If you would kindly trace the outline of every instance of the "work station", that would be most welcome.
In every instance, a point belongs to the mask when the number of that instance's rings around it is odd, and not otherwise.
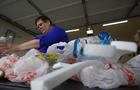
[[[139,67],[140,61],[140,0],[0,0],[0,90],[101,90],[105,89],[110,90],[140,90],[140,65]]]

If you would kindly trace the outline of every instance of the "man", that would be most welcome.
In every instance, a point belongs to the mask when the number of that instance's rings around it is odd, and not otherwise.
[[[33,48],[36,48],[43,53],[46,53],[47,52],[47,48],[51,45],[55,43],[64,42],[68,42],[68,37],[64,30],[62,28],[55,26],[54,27],[50,19],[46,16],[41,16],[37,18],[36,17],[35,23],[38,28],[42,33],[44,35],[35,38],[32,40],[25,42],[21,44],[15,45],[17,44],[9,44],[5,42],[0,42],[0,48],[1,46],[0,50],[7,50],[5,51],[11,53],[13,52],[25,50]]]

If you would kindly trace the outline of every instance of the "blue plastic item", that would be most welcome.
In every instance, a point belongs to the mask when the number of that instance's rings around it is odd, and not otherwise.
[[[65,47],[66,46],[57,46],[57,49],[63,50]]]
[[[73,55],[76,59],[78,57],[77,53],[79,52],[77,50],[78,46],[77,46],[80,41],[79,39],[78,39],[74,41],[74,44]]]
[[[106,36],[104,39],[105,40],[103,40],[99,43],[105,45],[110,45],[110,42]]]
[[[0,57],[1,59],[2,55],[0,52]]]
[[[108,32],[102,31],[104,32],[100,32],[98,35],[98,38],[99,36],[100,40],[104,40],[106,36],[107,40],[109,36],[110,36]]]

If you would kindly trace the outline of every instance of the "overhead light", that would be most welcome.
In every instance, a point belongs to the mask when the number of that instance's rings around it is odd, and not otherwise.
[[[129,21],[127,20],[122,20],[124,21],[120,21],[111,23],[103,24],[103,26],[115,25],[116,24],[127,23]]]
[[[88,30],[85,32],[88,34],[93,34],[93,29],[92,31],[89,27]]]
[[[70,30],[64,31],[68,33],[69,32],[73,32],[81,30],[79,29],[74,29]]]

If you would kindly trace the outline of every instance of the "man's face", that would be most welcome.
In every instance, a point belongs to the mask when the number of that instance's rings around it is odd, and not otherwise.
[[[41,20],[38,20],[36,24],[38,29],[44,34],[48,33],[49,32],[50,22],[48,21],[45,22],[40,19]]]

